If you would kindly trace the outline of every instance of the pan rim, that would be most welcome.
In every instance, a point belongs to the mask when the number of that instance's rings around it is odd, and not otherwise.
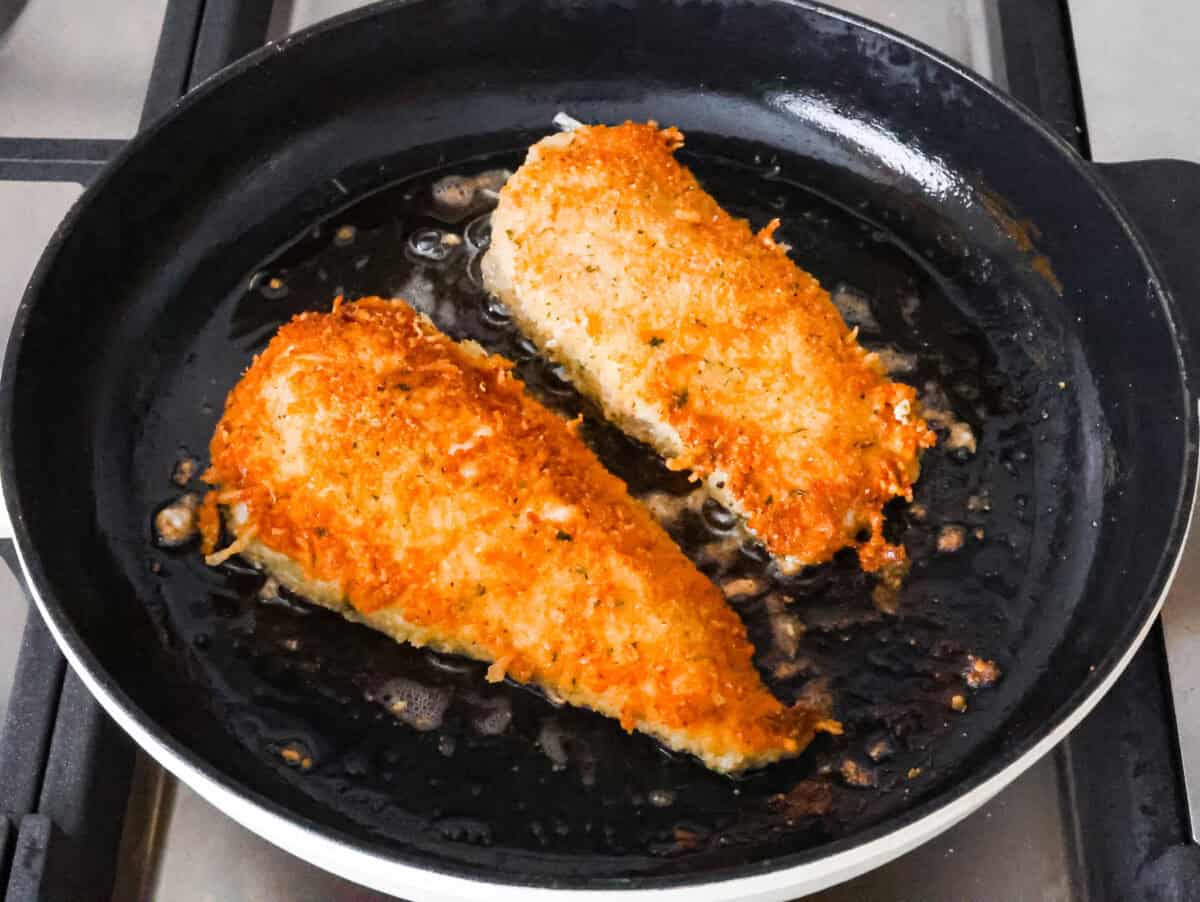
[[[244,72],[293,46],[301,46],[336,28],[430,0],[388,0],[329,19],[264,47],[204,80],[149,128],[135,136],[78,199],[49,241],[18,307],[0,382],[0,481],[11,488],[4,495],[27,588],[69,662],[111,716],[167,769],[225,811],[239,810],[241,822],[269,840],[351,880],[391,892],[445,892],[444,898],[549,898],[585,890],[597,896],[653,892],[660,899],[705,888],[705,898],[783,898],[779,893],[816,890],[876,867],[936,835],[979,807],[1065,737],[1115,682],[1149,631],[1174,578],[1190,525],[1195,498],[1198,419],[1181,340],[1184,331],[1171,292],[1133,224],[1095,169],[1026,107],[979,76],[918,41],[872,22],[810,0],[770,0],[775,5],[794,8],[843,22],[902,45],[961,78],[1010,111],[1060,154],[1111,212],[1155,284],[1155,296],[1168,324],[1182,383],[1188,441],[1180,492],[1174,503],[1169,536],[1138,607],[1154,599],[1140,620],[1129,622],[1097,666],[1038,732],[1000,753],[984,767],[924,801],[861,832],[812,850],[699,874],[597,879],[566,888],[505,877],[502,882],[475,878],[468,867],[429,862],[427,854],[404,851],[346,836],[342,831],[314,823],[224,774],[179,743],[129,698],[73,629],[65,609],[55,600],[22,516],[22,497],[16,489],[12,412],[20,343],[35,303],[66,239],[90,203],[126,161],[192,107]],[[383,880],[388,873],[407,881]]]
[[[1141,647],[1165,601],[1182,557],[1178,553],[1166,583],[1132,643],[1089,695],[1049,732],[995,773],[940,805],[929,802],[898,816],[910,823],[889,829],[890,820],[829,845],[844,847],[831,854],[813,854],[829,846],[787,857],[807,856],[808,860],[772,868],[770,861],[731,867],[731,876],[689,875],[609,880],[617,886],[561,887],[539,883],[497,882],[456,874],[366,847],[367,843],[331,835],[335,831],[313,827],[307,818],[290,816],[284,807],[245,791],[203,762],[198,768],[172,747],[174,743],[120,691],[104,686],[106,674],[97,677],[35,588],[30,593],[69,664],[104,709],[152,758],[217,809],[257,835],[293,855],[352,882],[392,894],[420,892],[420,899],[514,902],[531,899],[546,902],[584,894],[598,902],[638,897],[671,902],[684,899],[717,902],[740,900],[787,900],[833,886],[883,865],[930,840],[979,809],[1061,742],[1099,703]],[[27,581],[31,573],[18,543],[18,557]]]

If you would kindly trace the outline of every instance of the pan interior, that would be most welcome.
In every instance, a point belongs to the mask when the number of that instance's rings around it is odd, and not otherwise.
[[[1075,169],[1004,105],[905,48],[813,11],[771,6],[722,11],[682,6],[666,48],[632,41],[591,77],[574,76],[557,42],[541,43],[521,76],[499,66],[468,5],[449,3],[435,33],[451,54],[434,79],[388,68],[378,42],[432,28],[418,3],[354,20],[214,88],[133,154],[91,198],[44,273],[9,375],[15,432],[12,468],[42,590],[109,683],[201,766],[326,831],[426,865],[493,879],[572,885],[698,879],[774,862],[797,863],[900,824],[1013,755],[1063,714],[1096,665],[1105,668],[1140,621],[1157,562],[1131,558],[1125,523],[1130,488],[1165,513],[1146,528],[1149,540],[1168,545],[1185,447],[1165,422],[1185,411],[1169,327],[1122,228]],[[263,576],[236,567],[205,569],[195,551],[155,548],[151,515],[183,490],[170,479],[181,457],[204,458],[225,395],[277,326],[299,311],[327,309],[335,294],[405,296],[447,331],[517,360],[531,391],[558,410],[586,415],[585,437],[634,492],[678,510],[671,533],[714,579],[757,581],[739,604],[769,686],[788,699],[824,681],[847,735],[820,738],[803,757],[732,782],[588,712],[560,708],[519,686],[486,686],[478,665],[405,647],[290,598],[261,600]],[[713,512],[679,501],[689,486],[603,423],[537,356],[477,285],[485,206],[452,215],[434,199],[437,180],[514,168],[559,107],[593,121],[657,118],[688,133],[684,159],[723,205],[759,226],[777,216],[793,257],[832,290],[864,338],[957,423],[958,449],[945,439],[926,455],[914,507],[893,504],[888,527],[916,562],[894,612],[881,610],[851,554],[788,579],[774,572],[757,547],[730,547]],[[763,61],[709,70],[706,94],[682,89],[700,75],[684,50],[714,23],[745,30],[753,21],[813,50],[784,77],[761,78]],[[511,33],[587,42],[598,23],[546,4],[499,4]],[[996,128],[1003,116],[1027,145],[1026,173],[993,161],[954,127]],[[1122,319],[1141,341],[1122,361],[1096,352]],[[998,664],[998,685],[976,691],[963,679],[971,654]],[[916,80],[929,94],[928,104],[882,112]],[[302,113],[276,110],[281,83],[309,101]],[[1163,469],[1157,480],[1146,472],[1133,438],[1141,434]],[[1132,407],[1133,385],[1155,385],[1157,408]],[[834,104],[834,70],[864,73]],[[1057,181],[1057,204],[1040,199],[1029,180]],[[1098,295],[1126,284],[1127,312]],[[596,7],[619,29],[636,12]],[[442,725],[429,729],[396,701],[422,709]],[[1122,251],[1096,263],[1086,249],[1102,243]]]

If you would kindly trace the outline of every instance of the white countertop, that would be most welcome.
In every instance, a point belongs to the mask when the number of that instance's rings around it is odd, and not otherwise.
[[[1190,0],[1070,0],[1069,6],[1083,96],[1085,118],[1093,159],[1104,162],[1170,157],[1200,162],[1200,64],[1197,52],[1197,36],[1200,32],[1200,3]]]

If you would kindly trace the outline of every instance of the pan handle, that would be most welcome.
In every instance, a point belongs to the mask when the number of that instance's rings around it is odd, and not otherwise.
[[[1200,236],[1200,165],[1179,160],[1150,160],[1110,164],[1098,164],[1096,168],[1124,205],[1148,245],[1178,303],[1183,329],[1182,337],[1194,390],[1200,387],[1200,258],[1195,245]],[[1195,653],[1200,646],[1200,539],[1194,531],[1183,549],[1179,572],[1163,608],[1162,623],[1192,840],[1200,841],[1200,657]]]

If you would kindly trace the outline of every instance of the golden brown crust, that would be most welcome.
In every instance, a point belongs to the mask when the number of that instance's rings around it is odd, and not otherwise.
[[[719,498],[734,507],[771,551],[794,564],[820,563],[845,546],[856,546],[867,570],[903,560],[903,549],[887,545],[882,538],[882,505],[896,495],[908,497],[919,472],[918,453],[935,439],[918,412],[914,389],[888,380],[878,359],[860,346],[817,281],[796,266],[772,237],[777,221],[755,234],[746,221],[729,216],[672,155],[683,141],[678,130],[630,123],[615,127],[593,126],[548,138],[533,146],[526,161],[502,190],[485,271],[491,287],[513,308],[518,320],[545,352],[566,364],[580,389],[596,397],[612,420],[658,448],[675,468],[688,468],[706,480]],[[866,544],[855,539],[863,528],[872,535]]]
[[[818,728],[837,728],[812,708],[786,708],[767,691],[754,668],[744,628],[717,588],[693,567],[663,531],[561,420],[528,397],[507,362],[447,338],[404,304],[369,298],[322,314],[304,314],[285,325],[231,393],[211,444],[212,481],[240,536],[252,536],[258,561],[288,559],[322,593],[348,599],[359,618],[399,636],[494,662],[489,676],[533,683],[651,734],[721,770],[738,770],[799,752]]]
[[[205,496],[197,514],[197,524],[201,539],[201,553],[206,556],[214,553],[220,538],[221,523],[216,491],[209,491]]]

